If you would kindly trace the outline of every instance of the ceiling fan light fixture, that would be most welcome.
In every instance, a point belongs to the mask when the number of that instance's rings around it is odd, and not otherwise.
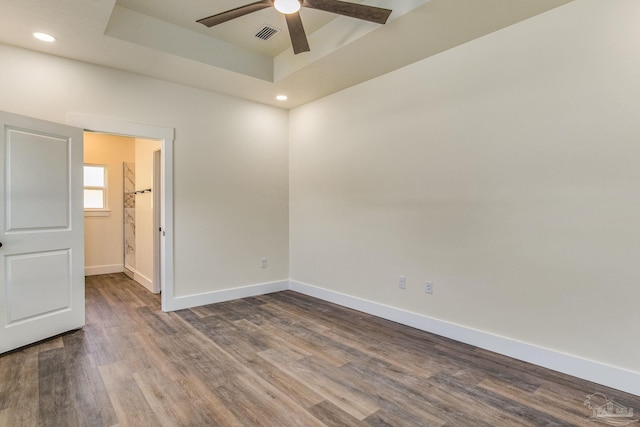
[[[301,3],[297,0],[275,0],[274,5],[275,9],[281,13],[286,14],[291,14],[295,13],[299,11],[301,7]]]
[[[209,16],[195,21],[208,27],[212,27],[260,10],[273,7],[285,17],[294,54],[298,54],[310,51],[309,44],[299,11],[302,6],[379,24],[385,24],[393,10],[379,7],[347,2],[342,0],[259,0],[252,3]]]

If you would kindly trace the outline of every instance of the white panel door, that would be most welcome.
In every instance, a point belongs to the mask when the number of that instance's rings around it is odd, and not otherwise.
[[[85,322],[84,294],[83,151],[83,130],[8,113],[0,112],[0,244],[0,354],[7,351],[75,329],[81,328]]]

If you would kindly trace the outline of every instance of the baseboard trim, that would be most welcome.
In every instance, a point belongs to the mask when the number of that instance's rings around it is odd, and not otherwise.
[[[120,273],[124,271],[122,264],[115,264],[113,265],[91,266],[85,266],[85,276],[89,276],[105,274]]]
[[[553,370],[609,387],[640,396],[640,373],[616,367],[508,338],[456,324],[392,307],[382,304],[300,282],[290,280],[288,289],[326,301],[435,334],[487,350]],[[598,390],[584,390],[586,396]]]
[[[289,281],[285,280],[281,281],[271,282],[246,286],[199,294],[178,297],[174,297],[171,302],[171,306],[168,311],[172,311],[216,303],[228,301],[236,299],[267,294],[287,290],[289,289]]]
[[[144,275],[135,270],[133,270],[133,280],[135,281],[147,289],[148,291],[156,294],[160,292],[160,290],[155,290],[153,285],[153,281]]]

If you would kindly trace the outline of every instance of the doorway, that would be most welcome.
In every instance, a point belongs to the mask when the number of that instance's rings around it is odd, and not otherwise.
[[[129,122],[96,116],[72,113],[68,115],[67,121],[70,125],[82,128],[89,132],[107,134],[149,140],[159,141],[160,147],[156,160],[152,157],[151,163],[159,164],[159,170],[156,176],[160,184],[160,189],[156,192],[159,196],[156,202],[161,208],[156,209],[158,226],[153,228],[157,238],[156,244],[159,248],[159,261],[152,266],[155,270],[152,276],[157,275],[161,293],[162,311],[173,311],[177,306],[174,301],[173,274],[173,153],[174,129],[152,125]]]
[[[161,292],[160,277],[155,273],[160,261],[160,247],[155,245],[158,223],[160,204],[156,203],[161,194],[161,185],[153,179],[159,172],[156,168],[156,157],[161,155],[161,141],[91,132],[84,132],[84,156],[85,170],[90,172],[85,179],[85,275],[90,275],[122,272],[151,292],[157,293]],[[90,187],[88,181],[94,181]],[[87,195],[93,195],[96,201]],[[96,180],[96,170],[99,175]]]

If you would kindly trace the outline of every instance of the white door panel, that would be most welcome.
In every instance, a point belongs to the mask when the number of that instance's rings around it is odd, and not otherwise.
[[[82,130],[26,117],[0,112],[0,188],[2,192],[0,199],[0,299],[0,353],[7,351],[84,326],[84,285],[83,200],[82,167],[83,163]]]
[[[28,254],[6,256],[7,298],[8,314],[7,318],[9,326],[39,316],[48,315],[60,311],[65,311],[71,308],[72,281],[71,268],[71,255],[70,250],[63,250]],[[38,299],[32,296],[38,294]]]
[[[70,193],[69,170],[70,140],[55,136],[34,133],[8,127],[6,133],[6,159],[7,171],[6,194],[11,197],[4,198],[7,204],[7,232],[39,229],[68,228],[70,223]]]

